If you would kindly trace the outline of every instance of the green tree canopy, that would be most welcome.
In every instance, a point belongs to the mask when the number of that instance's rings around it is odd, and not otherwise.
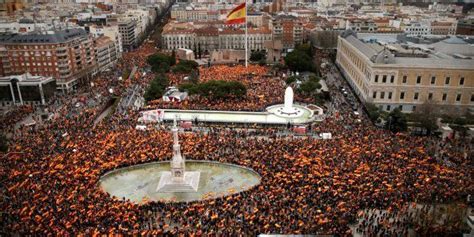
[[[151,55],[147,58],[147,62],[151,67],[153,72],[161,72],[161,73],[165,72],[169,72],[169,71],[171,67],[172,66],[176,64],[176,59],[172,56],[170,56],[166,54],[161,53],[157,53],[152,55]]]
[[[309,56],[307,52],[301,50],[295,49],[295,50],[287,54],[285,58],[284,59],[285,63],[288,67],[290,70],[295,72],[297,71],[302,72],[306,71],[315,72],[315,66],[314,66],[312,58]]]
[[[287,85],[289,85],[297,81],[298,80],[302,81],[300,80],[302,79],[298,76],[290,76],[286,78],[285,81]]]
[[[266,55],[265,51],[264,51],[256,50],[258,51],[253,51],[250,56],[250,61],[254,62],[258,62],[262,60],[265,60],[266,56]]]
[[[415,112],[411,114],[411,120],[413,120],[417,126],[422,128],[426,130],[427,134],[430,135],[435,131],[438,129],[437,120],[438,116],[440,115],[436,113],[436,105],[429,101],[427,101],[422,104],[418,106]]]
[[[180,91],[187,91],[190,95],[197,94],[202,96],[211,98],[216,99],[223,99],[231,97],[236,98],[240,98],[246,95],[246,88],[241,82],[235,81],[212,80],[207,82],[203,83],[196,84],[188,83],[181,84],[179,87]]]
[[[317,77],[313,75],[312,75],[308,77],[308,78],[305,82],[301,83],[298,89],[299,92],[304,95],[309,96],[314,95],[318,92],[316,91],[321,88],[321,84],[319,83],[320,79]]]
[[[198,64],[197,62],[190,60],[180,60],[178,64],[175,65],[172,69],[173,72],[176,73],[184,73],[188,74],[192,72],[193,70],[197,69],[199,65]]]
[[[366,109],[369,117],[371,121],[372,120],[374,122],[379,118],[381,114],[380,111],[378,107],[371,103],[366,103],[365,106]]]
[[[167,77],[163,74],[159,74],[154,80],[152,80],[144,95],[144,100],[149,101],[161,98],[169,84],[169,81]]]
[[[406,116],[404,113],[403,114],[399,108],[396,108],[390,112],[388,116],[388,120],[385,127],[393,132],[397,132],[406,131],[407,129],[407,121]]]

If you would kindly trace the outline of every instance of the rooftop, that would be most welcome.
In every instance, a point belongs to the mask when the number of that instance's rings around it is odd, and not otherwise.
[[[394,66],[398,65],[406,67],[444,68],[470,69],[474,70],[474,45],[468,42],[472,40],[466,40],[453,36],[446,38],[438,39],[437,42],[423,43],[412,42],[407,38],[402,35],[392,34],[362,34],[346,33],[341,36],[375,64]]]
[[[83,29],[79,28],[69,29],[53,31],[49,31],[45,33],[33,32],[25,34],[6,34],[0,35],[0,44],[17,44],[40,43],[61,43],[66,42],[78,37],[87,36],[87,32]]]

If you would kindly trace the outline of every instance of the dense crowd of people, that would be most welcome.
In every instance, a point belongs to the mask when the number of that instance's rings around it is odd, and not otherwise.
[[[229,98],[217,100],[218,99],[211,100],[207,98],[196,95],[183,103],[179,102],[170,103],[159,100],[153,101],[149,103],[149,107],[189,109],[218,110],[259,111],[263,111],[266,106],[282,102],[285,88],[285,83],[281,80],[270,75],[267,68],[259,65],[249,65],[247,68],[242,65],[231,66],[223,65],[217,65],[210,67],[201,67],[199,70],[199,82],[206,82],[212,80],[239,81],[243,83],[247,89],[247,95],[243,98]],[[179,76],[169,75],[171,85],[178,85],[184,82],[183,80],[184,76]]]
[[[0,182],[5,188],[0,195],[0,207],[3,213],[0,217],[0,231],[22,235],[115,234],[186,234],[227,236],[232,234],[251,235],[262,233],[322,234],[351,235],[349,225],[357,223],[358,218],[371,219],[371,215],[360,215],[360,211],[368,209],[403,210],[411,203],[443,203],[462,199],[474,191],[472,180],[472,162],[459,156],[452,145],[434,149],[435,143],[429,143],[426,138],[395,134],[372,127],[366,119],[348,112],[351,108],[339,105],[330,107],[338,110],[338,116],[328,116],[325,121],[313,125],[313,130],[333,133],[333,139],[324,140],[307,137],[277,136],[274,129],[270,128],[249,132],[243,129],[231,129],[223,125],[213,127],[211,131],[181,134],[182,152],[187,159],[216,161],[236,164],[251,168],[262,176],[261,184],[249,190],[217,199],[183,203],[150,202],[138,204],[105,193],[98,185],[101,174],[114,169],[147,162],[169,160],[172,155],[170,132],[166,129],[135,130],[138,112],[131,111],[126,117],[116,113],[106,121],[94,127],[93,122],[101,110],[100,106],[88,107],[73,114],[68,114],[74,105],[66,106],[58,118],[32,131],[25,131],[13,140],[10,150],[15,153],[3,157],[0,172]],[[207,101],[203,98],[194,98],[187,103],[169,105],[184,108],[231,110],[261,110],[270,104],[282,101],[284,83],[281,79],[264,77],[266,69],[260,66],[241,67],[214,66],[200,69],[201,80],[223,79],[228,80],[241,80],[249,89],[247,98],[240,101]],[[152,53],[151,47],[146,45],[124,58],[130,63],[121,65],[128,68],[132,65],[143,65],[147,53]],[[152,79],[153,74],[144,79],[139,75],[130,82],[116,82],[117,96],[128,86]],[[436,159],[429,151],[442,149],[443,159],[456,160],[456,165],[448,166]],[[381,233],[381,229],[360,225],[359,229],[369,236]],[[107,98],[107,85],[92,90],[97,93],[103,90],[103,96]],[[168,106],[159,100],[151,106]],[[468,157],[472,155],[471,149],[467,149]]]

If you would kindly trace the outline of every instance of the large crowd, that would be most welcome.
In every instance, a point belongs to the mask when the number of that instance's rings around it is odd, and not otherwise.
[[[424,138],[392,133],[373,127],[363,118],[357,117],[342,105],[337,105],[339,116],[328,116],[325,121],[313,125],[313,130],[333,133],[333,139],[325,140],[278,135],[273,128],[263,128],[251,133],[241,129],[230,129],[223,125],[213,127],[210,131],[181,134],[182,152],[188,159],[210,160],[241,165],[251,168],[262,176],[261,183],[252,189],[226,197],[188,203],[164,203],[151,201],[143,204],[136,204],[119,197],[113,197],[101,190],[98,184],[101,175],[113,169],[152,161],[169,160],[171,156],[171,135],[168,129],[135,130],[138,113],[131,111],[126,117],[117,113],[95,127],[92,122],[101,110],[99,106],[84,109],[74,114],[67,113],[74,105],[67,105],[57,119],[33,130],[25,131],[12,142],[10,149],[14,154],[3,156],[0,171],[0,182],[4,188],[0,195],[0,231],[19,234],[52,235],[136,234],[149,235],[169,234],[178,235],[253,235],[261,233],[324,234],[351,235],[349,225],[357,222],[361,210],[376,209],[395,211],[405,209],[409,203],[443,203],[461,200],[474,191],[472,164],[468,158],[459,157],[460,151],[453,146],[441,146]],[[187,104],[169,105],[184,108],[231,110],[260,110],[272,103],[281,102],[285,84],[281,79],[264,77],[266,69],[260,66],[242,67],[214,66],[200,69],[201,80],[222,79],[243,81],[249,89],[247,98],[241,101],[207,101],[203,98],[195,98]],[[142,63],[151,49],[144,45],[130,56],[124,55],[131,62],[123,67]],[[441,152],[444,160],[454,160],[456,165],[448,166],[430,154],[434,150]],[[359,230],[374,236],[382,230],[360,225]],[[124,82],[116,82],[117,94],[125,90]],[[139,76],[128,83],[147,83]],[[152,106],[167,106],[163,102],[157,101]],[[472,156],[471,149],[464,149],[468,157]],[[107,94],[107,86],[103,86],[103,97]]]
[[[243,98],[234,98],[218,99],[209,100],[208,98],[197,95],[192,96],[189,101],[169,103],[158,100],[150,102],[148,107],[170,108],[189,109],[218,110],[259,111],[263,111],[267,105],[279,103],[283,101],[283,95],[285,88],[285,83],[281,80],[272,76],[266,67],[255,65],[250,65],[247,67],[240,65],[232,66],[220,65],[209,67],[201,67],[199,70],[199,82],[206,82],[212,80],[239,81],[243,83],[247,89],[247,95]],[[183,80],[184,76],[169,75],[171,85],[178,85],[184,82]]]

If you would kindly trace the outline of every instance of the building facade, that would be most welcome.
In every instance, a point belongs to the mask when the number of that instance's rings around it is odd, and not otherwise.
[[[456,34],[461,35],[474,35],[474,19],[472,18],[470,19],[459,20],[457,24]]]
[[[138,41],[138,37],[137,24],[134,20],[128,19],[126,20],[119,21],[118,25],[119,29],[119,32],[121,36],[122,44],[124,51],[128,51],[133,49],[137,47]]]
[[[175,29],[164,31],[162,35],[164,48],[168,50],[174,50],[182,48],[194,50],[200,50],[206,54],[215,50],[232,49],[245,49],[245,34],[244,30],[238,29],[219,29],[212,27],[205,28],[190,30],[179,30]],[[272,39],[271,31],[266,28],[255,29],[250,27],[248,30],[248,47],[250,51],[266,49],[264,45],[265,41],[271,41]]]
[[[110,38],[105,36],[102,36],[94,40],[95,42],[95,51],[96,65],[97,65],[96,69],[98,72],[103,71],[110,68],[116,64],[118,60],[118,57],[119,53],[115,44]]]
[[[5,107],[17,105],[46,105],[49,100],[53,97],[56,91],[56,82],[53,77],[33,76],[27,73],[22,75],[9,76],[5,77],[0,77],[0,107]]]
[[[431,34],[436,35],[455,35],[456,33],[456,27],[457,23],[453,21],[434,21],[432,22],[431,23]]]
[[[345,77],[358,96],[363,102],[372,103],[387,112],[399,107],[404,112],[414,112],[417,107],[428,101],[437,104],[440,111],[446,113],[460,113],[474,107],[474,49],[467,43],[458,38],[448,38],[438,42],[427,45],[407,44],[407,42],[397,43],[382,46],[376,42],[365,42],[357,38],[356,34],[344,32],[338,39],[337,56],[336,62],[342,71]]]
[[[304,33],[303,24],[296,17],[288,15],[276,16],[272,21],[272,27],[271,32],[272,30],[273,39],[277,40],[281,40],[284,50],[291,49],[295,48],[296,45],[303,43]]]
[[[65,29],[67,30],[51,31],[46,33],[16,34],[2,35],[0,39],[0,76],[6,76],[23,74],[27,72],[33,75],[52,77],[57,80],[58,89],[65,90],[71,90],[77,85],[80,79],[88,76],[96,66],[95,61],[94,45],[92,37],[83,29]]]

